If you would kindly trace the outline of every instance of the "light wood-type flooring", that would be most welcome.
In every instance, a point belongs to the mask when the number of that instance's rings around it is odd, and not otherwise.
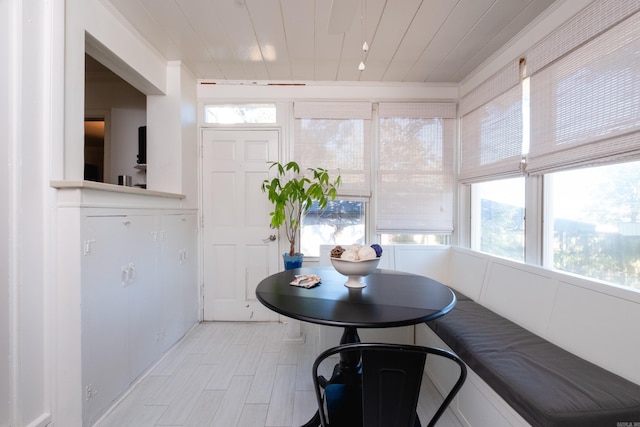
[[[150,427],[154,426],[225,427],[280,427],[299,426],[308,421],[317,408],[312,383],[311,366],[318,353],[318,327],[303,323],[304,342],[288,342],[284,339],[285,325],[278,323],[256,323],[212,322],[197,325],[155,366],[136,383],[127,394],[97,423],[96,427]],[[422,387],[418,411],[421,420],[428,420],[435,407],[430,398],[442,400],[425,374]],[[441,427],[461,427],[460,423],[449,409],[437,425]]]

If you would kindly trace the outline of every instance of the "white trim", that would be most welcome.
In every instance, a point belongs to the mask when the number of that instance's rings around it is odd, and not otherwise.
[[[544,218],[548,218],[542,211],[545,205],[543,202],[543,177],[531,176],[525,179],[525,262],[529,264],[538,265],[542,266],[543,238],[543,226],[542,222]]]
[[[22,421],[21,374],[22,363],[21,352],[21,319],[20,304],[21,300],[20,249],[20,240],[22,221],[20,213],[20,174],[22,138],[21,133],[22,113],[23,109],[21,88],[24,75],[22,68],[24,47],[22,17],[20,2],[11,2],[11,28],[9,32],[12,41],[9,62],[10,70],[9,97],[10,111],[9,142],[7,152],[7,159],[9,163],[7,168],[8,222],[8,254],[7,261],[8,314],[9,350],[8,354],[9,376],[8,380],[10,401],[9,406],[11,413],[8,419],[10,424],[20,425]]]
[[[399,101],[403,102],[412,101],[457,101],[459,96],[458,84],[438,85],[412,84],[386,84],[335,82],[330,83],[316,82],[292,86],[270,86],[248,82],[233,84],[227,82],[213,83],[200,80],[198,86],[198,100],[205,103],[226,100],[256,102],[293,101],[297,100],[312,101],[330,100],[335,101]]]

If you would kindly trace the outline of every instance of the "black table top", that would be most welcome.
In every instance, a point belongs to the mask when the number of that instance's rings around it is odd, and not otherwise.
[[[259,301],[272,310],[288,317],[308,322],[334,326],[365,328],[380,328],[412,325],[437,318],[445,314],[455,306],[456,299],[451,289],[436,281],[419,275],[379,269],[365,278],[367,286],[361,289],[351,289],[344,286],[347,278],[330,267],[324,268],[304,268],[285,271],[270,276],[261,281],[256,289],[256,294]],[[289,285],[297,274],[315,274],[321,277],[322,283],[310,289]]]

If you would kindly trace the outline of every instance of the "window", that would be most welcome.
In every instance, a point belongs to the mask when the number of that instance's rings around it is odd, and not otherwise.
[[[372,105],[367,102],[299,102],[294,104],[294,137],[293,158],[300,164],[301,168],[320,167],[330,170],[332,174],[339,173],[342,178],[342,185],[339,189],[339,196],[370,197],[370,159],[371,123]]]
[[[339,191],[339,199],[324,212],[318,212],[314,206],[303,221],[301,244],[303,252],[312,256],[318,253],[318,244],[366,244],[375,231],[382,243],[416,243],[425,244],[448,243],[453,227],[453,176],[456,103],[378,103],[379,120],[373,123],[371,119],[375,106],[368,102],[299,102],[294,105],[294,137],[293,158],[303,167],[322,167],[341,174],[343,184]],[[371,154],[372,150],[377,150],[375,193],[372,198],[371,169],[372,165]],[[366,227],[366,220],[371,217],[376,227]],[[366,213],[370,200],[375,208]]]
[[[640,150],[640,68],[636,59],[640,50],[640,3],[599,0],[591,3],[572,18],[532,47],[520,62],[519,84],[514,61],[461,99],[460,183],[471,185],[471,248],[519,260],[540,263],[546,266],[640,290]],[[524,156],[519,165],[517,153],[520,146]],[[521,170],[527,177],[516,178]],[[495,147],[506,143],[504,150]],[[523,114],[520,121],[518,107]],[[525,230],[525,202],[527,210]]]
[[[528,81],[521,81],[520,77],[524,67],[524,61],[519,60],[513,62],[463,98],[461,108],[463,113],[461,131],[461,159],[460,182],[471,185],[471,248],[492,254],[520,261],[525,261],[525,181],[521,171],[523,154],[528,144],[528,136],[525,132],[528,128]]]
[[[330,203],[324,211],[320,211],[315,204],[303,218],[301,230],[301,249],[305,256],[319,256],[319,245],[324,244],[347,245],[355,243],[364,244],[366,239],[365,216],[366,205],[370,195],[370,174],[371,102],[299,102],[294,104],[294,135],[293,158],[300,164],[301,168],[314,167],[321,167],[329,170],[332,175],[340,174],[343,184],[338,190],[338,199]]]
[[[462,116],[461,122],[460,179],[462,183],[467,184],[500,178],[514,177],[520,175],[520,166],[525,138],[524,131],[524,109],[523,95],[526,95],[520,83],[520,77],[524,62],[514,61],[462,98],[460,107]]]
[[[640,121],[637,113],[640,106],[640,68],[635,60],[640,49],[640,15],[637,2],[624,6],[618,2],[605,0],[595,2],[529,52],[532,66],[530,70],[531,147],[527,163],[528,172],[543,177],[545,198],[543,264],[550,267],[638,289],[638,257],[637,226],[638,158],[640,154]]]
[[[640,289],[640,161],[547,174],[545,178],[545,192],[547,198],[545,264],[557,269]]]
[[[205,116],[204,121],[208,124],[272,124],[276,123],[276,104],[248,104],[244,105],[205,105]]]
[[[473,184],[471,189],[472,193],[472,248],[492,254],[524,262],[525,233],[524,218],[525,197],[524,178],[507,179]]]
[[[356,243],[365,245],[365,209],[366,203],[362,201],[336,200],[328,202],[326,209],[320,210],[316,201],[302,219],[301,236],[301,249],[305,256],[320,257],[319,247],[324,244],[347,246]]]
[[[638,114],[640,103],[640,67],[635,60],[640,52],[640,14],[636,14],[531,76],[531,146],[527,170],[533,173],[544,173],[579,166],[590,165],[615,158],[627,158],[640,155],[640,120]]]
[[[379,107],[378,150],[375,225],[382,242],[422,243],[446,240],[453,230],[453,150],[455,138],[455,123],[456,105],[449,103],[381,103]],[[442,239],[429,239],[427,235],[443,235]]]

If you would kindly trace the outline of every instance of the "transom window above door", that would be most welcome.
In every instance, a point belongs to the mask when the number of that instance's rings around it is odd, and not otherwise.
[[[205,105],[204,112],[204,122],[207,124],[272,124],[276,123],[276,104],[231,104],[221,105],[217,105]]]

